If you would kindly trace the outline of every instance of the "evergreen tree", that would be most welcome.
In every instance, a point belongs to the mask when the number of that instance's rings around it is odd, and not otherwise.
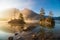
[[[45,13],[43,8],[41,8],[40,13],[40,19],[44,18],[42,19],[46,18],[44,17]]]
[[[55,20],[54,20],[52,11],[49,12],[48,22],[50,23],[49,26],[54,27],[55,25]]]
[[[24,20],[23,17],[22,13],[20,13],[19,18],[20,20]]]
[[[53,15],[52,11],[49,12],[49,17],[52,17]]]
[[[24,17],[23,19],[23,15],[24,14],[20,13],[19,18],[21,24],[25,24]]]

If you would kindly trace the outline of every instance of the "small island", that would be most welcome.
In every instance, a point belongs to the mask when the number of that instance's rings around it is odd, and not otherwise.
[[[55,21],[53,17],[51,16],[53,16],[52,11],[49,12],[49,16],[45,17],[45,13],[43,8],[41,8],[41,9],[40,13],[41,11],[40,16],[40,20],[39,24],[42,26],[49,27],[51,27],[55,25]]]
[[[25,24],[25,23],[22,13],[20,13],[19,18],[20,19],[14,19],[9,21],[8,23],[13,24]]]

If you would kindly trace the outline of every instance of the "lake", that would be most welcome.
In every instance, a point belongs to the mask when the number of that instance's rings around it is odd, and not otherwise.
[[[38,34],[41,31],[41,32],[43,34],[42,32],[46,32],[46,33],[49,32],[52,33],[53,36],[55,36],[55,38],[60,37],[60,21],[55,21],[55,26],[54,27],[50,27],[48,28],[48,27],[43,27],[37,24],[24,24],[24,25],[19,25],[19,24],[18,25],[17,24],[8,24],[7,22],[4,21],[0,21],[0,40],[8,40],[8,37],[12,36],[12,35],[14,35],[14,32],[19,32],[19,31],[22,31],[22,29],[21,28],[23,28],[23,27],[33,27],[28,29],[29,30],[29,32],[37,33]],[[26,29],[26,28],[25,29]],[[45,35],[45,34],[44,34]],[[54,34],[54,35],[53,35]]]

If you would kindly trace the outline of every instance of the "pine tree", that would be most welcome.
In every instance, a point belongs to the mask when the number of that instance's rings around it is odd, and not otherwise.
[[[49,17],[52,17],[53,15],[52,11],[49,12]]]
[[[48,20],[49,24],[50,22],[49,26],[54,27],[55,23],[55,20],[54,20],[52,11],[50,11],[49,13]]]
[[[20,20],[24,20],[22,13],[20,13],[19,18]]]
[[[40,19],[44,19],[45,17],[44,18],[45,13],[43,8],[41,8],[40,13]]]
[[[23,19],[23,15],[24,14],[20,13],[19,18],[21,24],[25,24],[24,17]]]

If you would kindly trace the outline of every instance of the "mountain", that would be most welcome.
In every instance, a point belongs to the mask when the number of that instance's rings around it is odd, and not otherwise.
[[[27,21],[28,19],[31,20],[39,20],[40,19],[40,15],[33,11],[29,9],[26,8],[20,12],[24,15],[24,17]],[[56,20],[60,20],[60,17],[52,17]],[[44,16],[47,17],[49,16]]]
[[[15,18],[19,18],[19,13],[22,13],[25,20],[39,20],[40,18],[39,14],[38,14],[35,12],[31,10],[26,8],[22,10],[16,9],[17,8],[13,8],[3,11],[4,16],[8,17],[13,19],[14,18],[14,14],[15,14]],[[60,17],[52,17],[56,20],[60,20]],[[47,16],[46,16],[44,17],[49,17]]]
[[[58,17],[53,17],[55,21],[56,20],[60,20],[60,19],[59,15]],[[44,16],[47,18],[49,16]]]
[[[15,18],[19,18],[19,14],[22,13],[25,20],[38,20],[39,18],[39,14],[38,14],[35,12],[29,9],[25,8],[22,10],[20,10],[16,8],[12,8],[8,9],[2,12],[3,15],[4,13],[4,17],[2,18],[9,18],[14,19],[14,15],[15,13]]]
[[[52,17],[56,20],[60,20],[60,17]]]
[[[2,15],[1,18],[12,18],[13,19],[14,18],[14,14],[15,14],[15,18],[18,18],[19,16],[20,10],[16,8],[9,8],[11,9],[7,9],[1,12],[0,11],[0,15]]]
[[[34,20],[39,19],[39,14],[38,14],[35,12],[29,9],[25,8],[25,9],[21,11],[21,12],[26,20],[31,19],[29,20]]]

